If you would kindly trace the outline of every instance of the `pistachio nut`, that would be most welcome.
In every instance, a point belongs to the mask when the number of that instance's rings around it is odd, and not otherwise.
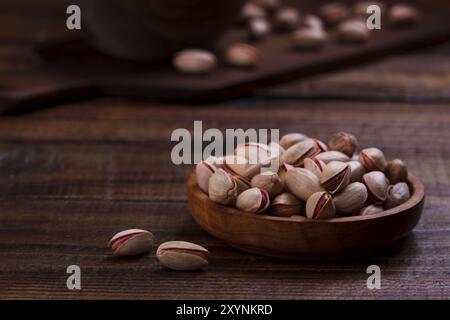
[[[324,162],[316,158],[306,158],[304,161],[304,168],[310,171],[315,174],[319,179],[326,165]]]
[[[365,167],[367,171],[384,171],[386,167],[386,162],[384,154],[380,149],[372,147],[373,148],[367,148],[362,150],[359,155],[359,160],[364,167]]]
[[[270,200],[269,195],[264,189],[256,188],[251,188],[245,191],[238,196],[236,203],[236,207],[241,210],[248,212],[255,213],[262,213],[267,210],[270,205]]]
[[[189,242],[179,241],[170,241],[162,244],[158,247],[156,255],[162,265],[173,270],[186,271],[196,270],[205,268],[208,264],[209,251],[203,247]]]
[[[285,177],[286,174],[288,170],[293,169],[294,167],[288,164],[284,163],[279,166],[278,175],[281,181],[281,183],[284,187],[284,190],[287,190],[286,186]]]
[[[312,158],[317,155],[321,152],[317,142],[312,139],[309,139],[302,141],[295,144],[290,147],[282,154],[281,158],[281,162],[289,164],[297,167],[302,166],[305,158]]]
[[[388,187],[387,194],[387,199],[385,205],[386,209],[389,209],[400,205],[404,203],[411,197],[409,188],[407,183],[403,182],[399,182],[401,183],[396,183],[395,185],[391,185]]]
[[[251,182],[240,176],[236,175],[231,175],[234,180],[235,180],[237,187],[237,193],[238,195],[248,189],[251,188]]]
[[[267,14],[265,10],[260,5],[247,1],[243,7],[242,7],[239,19],[240,22],[245,24],[254,19],[265,18],[266,18]]]
[[[119,257],[140,255],[146,253],[150,251],[153,245],[154,237],[152,233],[148,231],[140,229],[128,229],[120,232],[114,235],[109,242],[108,245],[112,250],[114,255]]]
[[[331,218],[335,216],[335,208],[332,200],[332,196],[327,192],[316,192],[310,196],[306,203],[306,216],[311,219],[324,219]]]
[[[295,29],[300,23],[300,15],[297,9],[296,9],[292,7],[285,7],[276,11],[274,19],[275,20],[275,24],[278,30],[285,31],[291,31]]]
[[[225,59],[228,65],[235,67],[244,68],[253,68],[258,65],[258,64],[262,58],[261,52],[255,47],[245,43],[237,43],[229,46],[226,50],[225,55]]]
[[[338,194],[333,198],[333,202],[335,206],[338,215],[350,215],[356,212],[363,207],[366,202],[368,198],[368,193],[365,185],[359,182],[355,182],[350,184],[346,187]]]
[[[306,135],[299,133],[290,133],[281,137],[280,141],[280,145],[286,150],[295,144],[296,144],[302,141],[309,139]]]
[[[339,151],[345,154],[350,157],[352,157],[354,153],[357,146],[357,140],[355,136],[351,134],[344,132],[340,132],[333,135],[332,136],[329,141],[329,148],[330,150]]]
[[[358,215],[362,216],[374,214],[379,213],[384,211],[384,209],[383,207],[378,205],[373,204],[368,206],[367,206],[360,209],[358,213]]]
[[[213,173],[217,170],[213,163],[214,163],[215,158],[211,157],[199,163],[196,166],[196,174],[197,182],[201,190],[207,194],[208,194],[208,190],[209,180]]]
[[[306,28],[313,29],[322,29],[324,28],[322,20],[317,16],[309,14],[307,15],[305,15],[302,20],[302,26]]]
[[[208,191],[210,199],[215,202],[226,205],[231,205],[235,203],[238,193],[238,189],[236,180],[228,173],[222,169],[219,169],[210,177],[209,182]]]
[[[292,33],[291,38],[291,44],[293,48],[298,49],[310,50],[322,48],[326,43],[328,38],[326,31],[320,28],[302,28]]]
[[[288,190],[301,200],[306,201],[312,194],[316,192],[325,191],[325,189],[320,185],[319,178],[311,172],[303,168],[294,168],[286,172],[285,180]]]
[[[251,180],[253,176],[260,172],[261,168],[263,167],[263,163],[260,163],[256,161],[252,161],[251,164],[246,158],[234,155],[225,156],[223,167],[224,170],[228,172],[234,176],[240,176],[247,180]]]
[[[316,144],[321,153],[329,151],[328,150],[328,149],[327,145],[323,142],[317,139],[312,138],[312,139]]]
[[[387,196],[387,191],[389,183],[384,173],[380,171],[371,171],[371,172],[364,174],[362,180],[367,189],[369,197],[374,203],[380,205],[386,200]]]
[[[336,2],[332,2],[324,5],[319,8],[319,15],[327,26],[334,26],[347,18],[350,14],[350,10],[348,6],[344,4]]]
[[[364,167],[359,161],[352,160],[346,163],[349,165],[351,174],[350,175],[350,183],[356,182],[360,182],[362,178],[362,177],[366,172],[365,168]]]
[[[325,151],[315,156],[315,158],[322,161],[326,164],[332,161],[337,161],[346,162],[350,161],[350,158],[345,154],[341,152],[337,151]]]
[[[284,188],[283,184],[277,173],[269,171],[266,171],[261,173],[254,176],[251,181],[251,187],[256,187],[264,190],[268,192],[268,193],[271,198],[278,194],[282,192]]]
[[[395,159],[388,162],[386,167],[385,169],[385,173],[390,183],[395,184],[401,182],[406,182],[407,180],[408,175],[408,171],[406,166],[402,160],[398,159]]]
[[[255,18],[257,19],[252,19],[249,23],[249,34],[251,39],[255,40],[259,40],[265,37],[270,34],[271,30],[271,26],[267,19],[261,18]]]
[[[292,194],[288,192],[285,192],[278,195],[272,200],[270,213],[273,215],[283,217],[289,217],[295,215],[300,215],[304,214],[304,206],[306,205]]]
[[[337,193],[348,185],[350,178],[351,173],[349,165],[346,163],[338,161],[330,161],[325,167],[320,177],[320,182],[322,186],[332,194]]]
[[[340,23],[337,30],[338,36],[341,41],[354,43],[363,42],[369,39],[370,33],[369,29],[368,29],[365,21],[361,19],[350,19]]]
[[[420,14],[418,10],[414,7],[408,4],[396,4],[391,7],[389,13],[389,20],[392,25],[399,26],[403,26],[410,25],[416,23],[419,19]]]
[[[187,49],[179,52],[174,56],[173,63],[174,67],[179,71],[188,74],[202,74],[207,73],[211,71],[215,68],[217,64],[217,60],[214,54],[208,51],[200,49]]]
[[[244,143],[237,145],[234,151],[234,154],[239,157],[244,158],[250,163],[255,164],[262,163],[266,162],[271,155],[271,149],[266,144],[254,142],[250,142],[248,143]]]

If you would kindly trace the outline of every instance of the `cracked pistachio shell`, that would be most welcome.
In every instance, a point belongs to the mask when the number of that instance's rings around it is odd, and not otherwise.
[[[387,191],[389,183],[384,173],[380,171],[372,171],[363,175],[362,181],[365,185],[367,189],[369,197],[375,204],[382,204],[386,200],[387,196]]]
[[[237,184],[235,180],[231,175],[222,169],[218,169],[211,177],[210,176],[208,189],[209,193],[209,198],[213,201],[221,204],[228,205],[232,205],[235,203],[238,193],[238,189]]]
[[[370,205],[360,209],[358,213],[358,215],[362,216],[374,214],[379,213],[384,211],[384,209],[382,206],[371,204],[373,205]]]
[[[311,219],[324,219],[331,218],[335,216],[335,208],[332,200],[332,196],[327,192],[316,192],[310,196],[306,204],[306,216]]]
[[[368,198],[368,193],[365,185],[359,182],[355,182],[350,184],[334,197],[333,200],[338,215],[350,215],[356,212],[363,207],[366,202]]]
[[[241,23],[247,23],[252,20],[255,19],[261,19],[266,18],[267,14],[265,10],[260,5],[250,2],[246,2],[244,6],[242,7],[239,19]]]
[[[336,2],[332,2],[324,5],[320,7],[318,12],[320,17],[323,19],[324,23],[328,26],[334,26],[340,22],[346,19],[350,14],[350,10],[348,6],[344,4]]]
[[[326,43],[328,39],[327,32],[321,28],[302,28],[292,33],[291,38],[291,46],[296,49],[303,49],[308,50],[319,49],[323,47]]]
[[[359,161],[352,160],[348,162],[348,164],[350,168],[351,175],[350,176],[350,183],[356,182],[360,182],[362,178],[362,177],[366,172],[365,168],[363,166]]]
[[[367,41],[370,35],[370,31],[367,27],[365,20],[361,19],[352,19],[341,22],[338,27],[337,33],[340,40],[346,42],[357,43]]]
[[[395,159],[388,162],[386,167],[385,169],[385,173],[390,183],[395,184],[401,182],[406,182],[407,180],[408,175],[408,171],[406,166],[402,160],[398,159]]]
[[[184,271],[197,270],[205,268],[208,264],[209,251],[203,247],[189,242],[179,241],[170,241],[162,244],[157,248],[156,256],[162,265],[173,270]]]
[[[273,197],[278,194],[282,192],[284,188],[283,184],[277,173],[267,171],[259,174],[253,177],[251,181],[251,187],[256,187],[267,191],[270,197]]]
[[[320,177],[320,182],[322,186],[332,194],[336,193],[341,190],[347,186],[350,180],[350,176],[351,174],[349,165],[346,163],[338,161],[330,161],[325,167]]]
[[[307,15],[305,15],[302,20],[302,26],[306,28],[313,29],[323,29],[324,27],[322,20],[317,16],[309,14]]]
[[[112,250],[114,255],[119,257],[140,255],[146,253],[150,251],[153,245],[154,237],[152,233],[148,231],[140,229],[128,229],[120,232],[114,235],[109,242],[108,245]]]
[[[176,53],[173,59],[173,64],[175,68],[179,71],[183,73],[190,74],[204,74],[212,71],[217,65],[217,60],[216,56],[212,53],[208,51],[200,49],[186,49]]]
[[[365,167],[367,171],[384,171],[387,165],[384,154],[380,149],[372,147],[373,148],[367,148],[362,150],[359,155],[359,160],[364,167]]]
[[[309,171],[303,168],[294,168],[287,171],[286,176],[286,183],[288,190],[292,193],[298,198],[306,202],[310,196],[314,193],[326,190],[320,185],[319,178]]]
[[[278,175],[283,185],[285,190],[286,190],[286,185],[285,178],[287,171],[294,168],[294,167],[288,164],[282,164],[279,166]]]
[[[201,190],[207,194],[208,194],[208,190],[209,180],[213,173],[217,170],[213,163],[214,163],[215,158],[212,158],[212,157],[198,163],[196,166],[196,174],[197,182]]]
[[[267,210],[270,204],[269,194],[265,190],[257,188],[252,188],[245,191],[238,196],[236,203],[236,207],[241,210],[248,212],[255,213],[262,213]]]
[[[330,138],[329,143],[328,145],[330,150],[339,151],[345,154],[350,157],[352,157],[356,149],[358,143],[356,138],[354,135],[344,132],[340,132],[335,134]]]
[[[261,52],[255,47],[245,43],[236,43],[229,46],[226,50],[225,55],[225,59],[228,65],[235,67],[244,68],[252,68],[258,65],[258,64],[262,58]]]
[[[254,40],[258,40],[263,38],[270,34],[271,30],[271,25],[267,19],[263,18],[256,18],[251,20],[248,24],[249,30],[249,34],[250,38]]]
[[[299,26],[301,19],[300,21],[300,16],[299,12],[296,8],[290,7],[284,7],[276,11],[274,19],[277,29],[283,31],[291,31],[295,29]]]
[[[338,151],[325,151],[315,156],[315,158],[322,161],[326,164],[327,164],[332,161],[337,161],[346,162],[350,161],[350,157],[349,157],[343,153]]]
[[[256,163],[248,161],[246,158],[234,155],[227,155],[224,160],[223,169],[228,172],[234,176],[239,176],[247,180],[251,180],[252,177],[258,173],[259,173],[264,164],[262,163]]]
[[[237,193],[238,195],[248,189],[251,188],[251,184],[250,181],[249,181],[244,178],[240,176],[233,176],[232,174],[232,178],[235,180],[237,187]]]
[[[387,199],[385,205],[386,209],[389,209],[400,205],[404,203],[411,197],[409,188],[407,183],[401,182],[394,185],[390,185],[388,188],[387,193]]]
[[[236,147],[234,152],[235,156],[239,157],[244,158],[250,163],[256,164],[266,162],[270,156],[270,148],[266,144],[260,143],[251,142],[247,143],[240,144]]]
[[[324,162],[316,158],[306,158],[304,161],[304,168],[310,171],[315,174],[319,179],[326,165]]]
[[[297,143],[293,145],[286,150],[281,157],[281,162],[289,164],[297,167],[302,166],[305,158],[312,158],[317,155],[322,151],[316,141],[312,139],[308,139]]]
[[[270,213],[273,215],[283,217],[289,217],[295,215],[300,215],[304,214],[304,208],[305,204],[300,200],[292,194],[288,192],[285,192],[278,195],[272,200]]]
[[[285,150],[298,143],[305,140],[309,139],[310,138],[305,135],[300,133],[290,133],[281,137],[280,142],[280,144]]]

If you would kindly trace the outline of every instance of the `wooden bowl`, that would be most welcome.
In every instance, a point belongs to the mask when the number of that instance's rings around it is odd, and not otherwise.
[[[211,48],[220,38],[227,29],[237,18],[244,0],[213,1],[209,0],[75,0],[71,2],[80,6],[82,13],[83,31],[92,45],[103,52],[118,57],[133,60],[147,60],[164,58],[170,56],[176,51],[189,47]]]
[[[415,227],[420,218],[423,209],[424,197],[424,186],[415,175],[410,173],[408,182],[412,193],[411,198],[404,204],[377,214],[362,216],[357,216],[319,220],[287,218],[253,214],[212,202],[205,193],[201,191],[196,182],[195,172],[189,176],[187,183],[188,197],[193,217],[202,228],[212,235],[222,240],[231,246],[253,253],[275,257],[297,259],[337,259],[364,256],[386,247],[405,236]]]

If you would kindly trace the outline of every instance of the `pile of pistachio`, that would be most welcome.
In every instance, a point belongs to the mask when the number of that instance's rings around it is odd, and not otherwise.
[[[291,133],[282,137],[279,144],[273,142],[268,145],[257,143],[246,143],[238,145],[233,154],[222,157],[211,157],[196,165],[196,174],[198,185],[202,191],[206,193],[213,202],[234,207],[247,212],[285,217],[305,217],[311,219],[323,219],[346,216],[375,214],[402,204],[410,198],[410,190],[407,182],[408,170],[402,160],[398,159],[387,161],[382,151],[374,147],[363,149],[357,153],[357,139],[351,133],[339,132],[332,136],[327,145],[321,141],[299,133]],[[278,172],[273,172],[271,168],[278,168]]]

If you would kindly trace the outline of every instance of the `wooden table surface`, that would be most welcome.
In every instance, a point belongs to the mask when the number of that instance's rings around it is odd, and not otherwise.
[[[450,45],[390,58],[343,72],[325,75],[258,93],[254,96],[212,105],[168,105],[151,102],[112,99],[72,102],[27,114],[0,118],[0,298],[28,298],[201,299],[210,298],[235,299],[450,298]],[[229,247],[205,233],[191,218],[186,200],[185,180],[192,166],[174,166],[170,160],[172,130],[179,128],[193,129],[193,120],[202,120],[205,128],[282,128],[283,132],[298,131],[326,140],[330,134],[340,130],[356,133],[362,146],[379,146],[389,158],[401,157],[424,182],[427,194],[423,216],[413,233],[388,250],[363,259],[331,262],[307,262],[278,260],[245,253]],[[153,230],[158,243],[170,240],[187,240],[203,245],[211,251],[211,266],[204,272],[171,272],[158,265],[154,254],[131,260],[114,260],[105,244],[116,231],[135,227]],[[47,0],[37,9],[42,11],[38,18],[32,9],[22,10],[23,5],[0,1],[0,73],[26,72],[35,61],[29,43],[36,36],[48,33],[47,27],[57,25],[57,0]],[[66,287],[66,267],[74,264],[80,266],[82,273],[82,291],[69,291]],[[373,263],[381,267],[381,290],[368,290],[366,268]]]

